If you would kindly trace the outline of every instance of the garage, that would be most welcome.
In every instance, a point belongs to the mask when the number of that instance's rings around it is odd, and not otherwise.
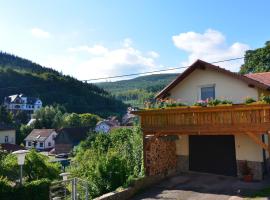
[[[208,136],[210,135],[199,136],[189,135],[189,169],[192,171],[211,173],[224,175],[231,176],[236,176],[237,174],[236,160],[235,151],[235,141],[233,135],[222,135]]]

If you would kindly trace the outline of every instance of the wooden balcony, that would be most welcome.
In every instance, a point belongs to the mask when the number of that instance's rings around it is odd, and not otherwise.
[[[141,117],[141,126],[145,135],[149,134],[158,135],[168,135],[172,134],[175,135],[179,134],[214,135],[234,134],[243,133],[254,135],[255,134],[269,133],[270,129],[270,104],[257,104],[255,105],[240,105],[208,107],[185,107],[138,111],[132,112]]]

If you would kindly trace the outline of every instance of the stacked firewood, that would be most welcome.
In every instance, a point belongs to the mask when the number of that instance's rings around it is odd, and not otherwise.
[[[168,171],[176,168],[177,159],[176,156],[176,148],[175,141],[167,140],[163,138],[165,137],[156,137],[152,138],[148,138],[145,142],[145,150],[146,172],[149,176],[167,173]]]

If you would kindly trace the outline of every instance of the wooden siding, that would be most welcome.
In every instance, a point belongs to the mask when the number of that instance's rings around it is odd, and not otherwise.
[[[133,112],[135,114],[141,116],[141,126],[144,134],[153,134],[157,135],[172,134],[203,134],[207,135],[228,134],[235,134],[249,132],[260,134],[268,132],[270,129],[270,104],[257,104],[255,105],[239,105],[227,106],[205,107],[184,107],[164,109],[137,111]]]

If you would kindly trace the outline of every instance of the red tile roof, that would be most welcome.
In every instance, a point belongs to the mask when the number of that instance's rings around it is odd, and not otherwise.
[[[13,152],[19,150],[25,150],[25,148],[19,145],[14,144],[4,143],[5,144],[0,144],[0,149],[3,150],[4,150],[8,152]]]
[[[252,79],[262,83],[270,86],[270,72],[264,72],[260,73],[256,73],[246,74],[245,76]]]
[[[56,130],[54,129],[35,129],[23,140],[28,141],[44,141]]]

